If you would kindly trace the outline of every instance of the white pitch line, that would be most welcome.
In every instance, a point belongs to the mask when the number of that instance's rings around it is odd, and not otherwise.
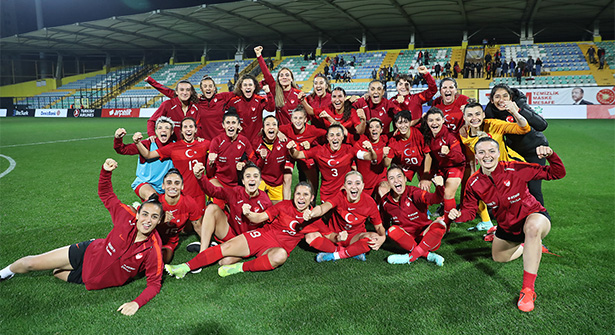
[[[112,135],[110,136],[102,136],[96,137],[82,138],[72,139],[60,140],[41,142],[29,143],[19,144],[0,146],[0,148],[8,148],[15,147],[30,146],[34,145],[51,144],[55,143],[72,142],[77,141],[92,140],[97,139],[110,138],[115,137]]]
[[[0,154],[0,157],[2,157],[8,160],[10,165],[9,166],[5,171],[0,174],[0,178],[4,177],[6,175],[12,171],[15,168],[16,164],[15,159],[14,161],[11,157]]]

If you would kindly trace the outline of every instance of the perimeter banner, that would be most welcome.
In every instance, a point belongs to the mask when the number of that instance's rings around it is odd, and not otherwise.
[[[611,105],[615,104],[615,87],[571,87],[567,88],[528,89],[520,89],[526,96],[530,105]],[[484,105],[488,103],[491,90],[479,90],[479,102]]]

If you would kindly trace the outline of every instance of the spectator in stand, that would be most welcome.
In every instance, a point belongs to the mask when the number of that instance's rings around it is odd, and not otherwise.
[[[430,55],[428,51],[425,51],[424,55],[424,59],[425,59],[424,65],[429,65],[430,57]]]
[[[483,63],[480,61],[476,63],[476,78],[482,78],[482,75]]]
[[[501,70],[501,74],[503,77],[507,77],[508,75],[509,68],[509,64],[507,63],[506,59],[503,59],[502,61]]]
[[[444,66],[444,71],[443,76],[446,77],[451,77],[452,75],[451,70],[451,66],[450,61],[447,61],[445,65]]]
[[[325,64],[323,71],[324,71],[324,74],[327,78],[329,75],[329,68],[328,64]]]
[[[502,64],[499,58],[497,60],[496,58],[495,70],[496,72],[494,76],[501,77],[502,73]]]
[[[486,66],[485,70],[486,76],[486,80],[490,80],[491,79],[492,67],[493,66],[491,62],[487,63]]]
[[[441,67],[440,63],[436,63],[434,67],[434,70],[435,78],[440,78],[440,74],[442,69],[442,65]]]
[[[417,56],[417,63],[420,65],[424,64],[422,63],[423,57],[423,52],[421,51],[420,50]]]
[[[526,74],[531,77],[533,75],[534,67],[535,62],[534,61],[532,57],[533,56],[529,56],[527,61],[526,64]]]
[[[485,63],[490,63],[492,60],[492,56],[488,53],[487,53],[484,58]]]
[[[453,76],[454,78],[458,78],[458,76],[461,71],[461,69],[457,61],[454,63],[453,70]]]
[[[227,81],[227,86],[228,92],[232,92],[234,87],[233,83],[231,79],[229,79],[228,83]]]
[[[519,85],[521,85],[521,79],[523,75],[523,71],[521,67],[521,65],[519,65],[516,69],[515,75],[517,79]]]
[[[397,63],[394,67],[393,73],[394,79],[394,81],[395,79],[396,81],[399,76],[399,69],[397,65]]]
[[[590,46],[589,50],[588,48],[586,55],[587,54],[589,58],[589,62],[593,64],[597,63],[595,55],[596,55],[596,48],[595,50],[594,46]]]
[[[535,65],[535,74],[536,76],[540,76],[541,74],[542,65],[543,63],[539,56],[536,60]]]
[[[510,64],[509,62],[509,67],[510,77],[513,77],[515,74],[516,65],[517,65],[513,58],[512,60],[511,58]]]
[[[378,72],[375,68],[374,70],[373,68],[371,78],[373,80],[377,80],[378,78]]]
[[[342,55],[339,60],[339,66],[342,67],[344,66],[346,62],[345,61]]]
[[[606,52],[604,48],[599,48],[597,52],[598,57],[599,61],[599,65],[600,65],[598,69],[603,69],[605,64]]]

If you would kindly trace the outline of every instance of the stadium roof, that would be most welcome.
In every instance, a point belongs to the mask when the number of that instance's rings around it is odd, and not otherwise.
[[[510,0],[497,2],[490,0],[387,0],[383,1],[365,0],[255,0],[212,4],[175,9],[158,10],[135,15],[122,16],[43,29],[0,39],[0,50],[4,53],[22,54],[44,52],[78,55],[108,54],[116,56],[162,53],[167,57],[172,50],[200,55],[207,46],[210,56],[223,49],[226,54],[233,53],[239,44],[250,47],[261,43],[270,52],[280,40],[288,54],[315,50],[320,36],[325,52],[358,50],[363,33],[369,49],[406,48],[413,33],[416,47],[448,46],[460,45],[466,30],[471,44],[480,44],[483,38],[496,39],[497,43],[518,43],[522,27],[533,29],[535,42],[547,42],[591,40],[595,25],[604,39],[614,39],[614,0],[571,1],[541,0]]]

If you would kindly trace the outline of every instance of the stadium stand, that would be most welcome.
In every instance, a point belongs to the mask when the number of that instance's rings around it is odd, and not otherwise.
[[[430,56],[429,67],[433,69],[436,63],[440,63],[442,67],[446,62],[451,60],[452,50],[451,48],[442,48],[440,49],[419,49],[403,51],[400,52],[394,64],[398,66],[400,73],[410,73],[415,74],[419,65],[417,59],[419,52],[425,53],[425,51],[429,52]]]
[[[510,77],[496,77],[493,82],[490,83],[490,87],[501,83],[509,85],[509,86],[523,89],[534,88],[559,88],[581,86],[598,86],[592,75],[566,75],[562,76],[546,76],[526,77],[522,77],[521,85],[516,78]]]
[[[134,66],[110,72],[106,74],[97,75],[95,76],[83,79],[63,85],[58,88],[60,90],[67,90],[90,89],[98,89],[103,88],[112,87],[118,84],[125,78],[137,72],[142,66]]]
[[[132,89],[124,92],[115,98],[106,103],[103,107],[106,108],[128,108],[145,107],[151,100],[159,95],[158,91],[154,89]],[[157,106],[150,106],[153,107],[158,107],[160,103],[168,98],[163,99],[158,99],[159,101]]]
[[[509,62],[512,58],[516,61],[522,60],[526,61],[530,55],[535,60],[540,57],[543,62],[543,72],[572,71],[589,71],[589,67],[579,46],[575,43],[548,43],[546,44],[522,45],[511,45],[501,46],[500,49],[503,57]]]
[[[203,76],[207,75],[213,78],[217,86],[220,87],[225,84],[230,80],[234,80],[235,68],[235,64],[240,64],[239,71],[240,72],[253,61],[247,60],[240,61],[230,61],[210,62],[192,75],[187,79],[197,88]]]
[[[160,83],[168,87],[174,87],[176,83],[195,69],[201,64],[197,63],[191,63],[189,64],[169,65],[165,65],[163,68],[151,75],[151,77]],[[135,85],[135,87],[149,87],[149,83],[141,82]]]
[[[318,57],[314,60],[310,60],[306,61],[300,56],[290,56],[292,57],[287,57],[276,67],[272,73],[273,76],[276,77],[279,69],[286,67],[290,69],[294,76],[295,81],[304,81],[308,80],[323,60],[323,57]]]
[[[599,42],[595,43],[597,48],[602,48],[606,51],[605,57],[606,63],[610,69],[615,69],[615,42],[611,41],[609,42]]]
[[[342,76],[348,70],[353,80],[354,79],[370,79],[374,68],[378,71],[387,53],[386,51],[371,51],[373,52],[359,53],[355,53],[337,54],[340,58],[344,57],[345,65],[343,66],[337,66],[334,73],[332,71],[332,78],[338,73]],[[350,62],[353,58],[353,56],[357,58],[354,67],[350,66]]]

